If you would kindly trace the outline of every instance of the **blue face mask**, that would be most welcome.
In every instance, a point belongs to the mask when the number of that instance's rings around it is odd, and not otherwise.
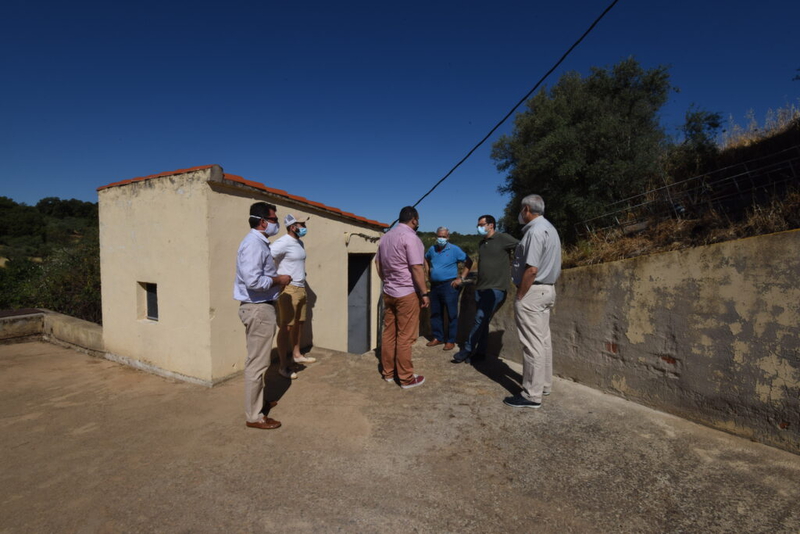
[[[303,227],[300,227],[297,231],[297,233],[298,237],[302,237],[301,238],[305,236],[307,232],[307,228]]]
[[[483,235],[487,235],[487,231],[486,226],[478,226],[477,229],[478,234]]]
[[[443,247],[447,244],[448,240],[449,239],[445,238],[438,237],[436,241],[436,244],[441,247]]]

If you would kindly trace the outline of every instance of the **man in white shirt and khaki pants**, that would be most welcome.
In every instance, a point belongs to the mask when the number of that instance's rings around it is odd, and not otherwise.
[[[285,287],[278,300],[278,321],[279,327],[277,343],[280,360],[280,374],[293,379],[298,377],[292,369],[292,363],[297,364],[313,363],[317,359],[302,355],[300,347],[303,325],[306,320],[307,296],[305,285],[306,272],[305,268],[306,254],[302,238],[307,232],[306,223],[310,217],[298,217],[288,214],[283,221],[288,233],[273,243],[272,252],[276,262],[278,273],[290,276],[292,281]]]
[[[518,223],[523,224],[523,236],[516,249],[513,270],[513,280],[517,288],[514,306],[516,323],[520,341],[523,347],[523,373],[521,394],[504,399],[504,404],[516,408],[540,408],[543,396],[550,395],[552,384],[552,346],[549,322],[551,311],[555,303],[555,284],[561,274],[561,243],[556,229],[543,217],[545,206],[542,197],[538,195],[528,195],[522,200]]]

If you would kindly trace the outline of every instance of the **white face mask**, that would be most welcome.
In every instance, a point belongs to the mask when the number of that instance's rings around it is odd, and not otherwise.
[[[518,216],[518,220],[519,224],[523,225],[527,224],[527,223],[524,218],[522,212],[520,212]]]
[[[267,226],[265,230],[265,235],[268,236],[272,236],[276,235],[279,231],[279,226],[277,223],[269,222],[268,220]]]

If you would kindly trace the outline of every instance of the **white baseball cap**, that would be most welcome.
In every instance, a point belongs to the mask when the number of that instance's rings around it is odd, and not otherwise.
[[[308,216],[297,218],[291,214],[287,214],[284,219],[284,226],[287,227],[297,223],[304,223],[311,218]]]

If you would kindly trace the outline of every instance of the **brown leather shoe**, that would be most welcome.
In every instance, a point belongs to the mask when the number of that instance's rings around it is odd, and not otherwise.
[[[455,344],[453,343],[446,343],[444,347],[443,348],[444,351],[448,351],[452,350],[455,346]]]
[[[250,428],[267,429],[275,429],[281,426],[280,422],[270,418],[263,418],[256,422],[246,422],[246,426]]]
[[[431,347],[436,346],[442,344],[442,342],[436,339],[434,339],[432,340],[426,344],[427,347]]]

